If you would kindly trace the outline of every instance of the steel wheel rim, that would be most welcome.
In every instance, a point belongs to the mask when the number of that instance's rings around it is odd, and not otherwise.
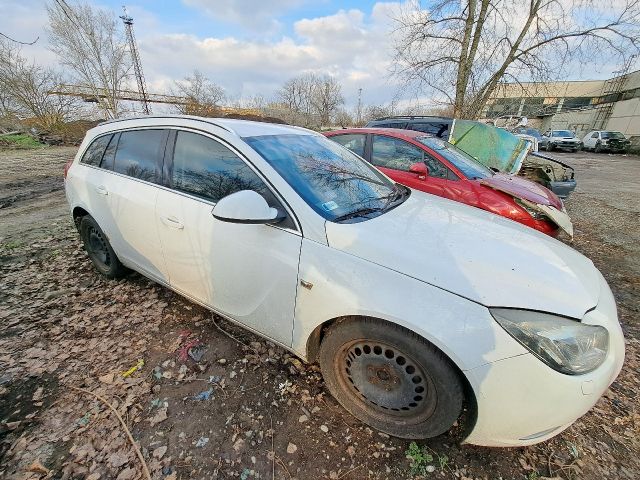
[[[437,404],[437,399],[434,385],[430,375],[415,359],[403,352],[400,348],[378,341],[363,339],[344,344],[336,358],[339,384],[348,392],[355,403],[370,414],[410,423],[418,423],[431,416]]]
[[[109,267],[111,263],[111,256],[107,244],[107,242],[102,233],[93,227],[90,227],[88,233],[87,248],[92,258],[97,262],[107,267]]]

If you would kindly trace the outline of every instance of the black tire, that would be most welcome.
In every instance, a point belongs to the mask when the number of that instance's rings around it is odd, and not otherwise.
[[[89,215],[85,215],[80,222],[80,234],[86,250],[92,263],[100,273],[111,279],[123,277],[127,272],[127,270],[117,257],[106,236],[95,220]]]
[[[331,393],[342,406],[358,419],[378,430],[400,438],[419,439],[434,437],[448,431],[460,415],[464,396],[462,381],[454,365],[441,351],[417,335],[399,326],[374,319],[341,322],[331,327],[322,342],[319,354],[319,361],[325,381]]]
[[[546,145],[546,151],[550,152],[554,149],[552,144],[550,143],[552,142],[548,142]]]
[[[599,142],[595,144],[594,153],[601,153],[602,151],[602,147],[600,143]]]

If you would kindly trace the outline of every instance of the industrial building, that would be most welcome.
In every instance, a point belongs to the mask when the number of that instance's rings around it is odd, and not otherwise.
[[[609,130],[621,132],[631,139],[634,150],[640,150],[640,70],[628,73],[622,73],[608,80],[506,83],[500,84],[486,106],[482,116],[485,121],[495,121],[498,126],[503,125],[510,116],[516,119],[527,117],[529,125],[543,132],[549,129],[568,129],[574,131],[580,139],[591,130]]]

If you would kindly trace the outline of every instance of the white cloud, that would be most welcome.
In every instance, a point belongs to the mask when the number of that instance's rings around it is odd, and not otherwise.
[[[187,0],[182,0],[185,5],[201,10],[213,18],[234,23],[251,28],[259,27],[263,33],[265,31],[272,32],[280,28],[280,23],[274,18],[283,13],[302,4],[304,0]]]

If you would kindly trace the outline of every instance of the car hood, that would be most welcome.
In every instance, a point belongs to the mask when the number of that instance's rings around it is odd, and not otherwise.
[[[499,128],[476,121],[455,119],[449,135],[448,141],[476,159],[481,164],[501,172],[515,174],[519,171],[523,161],[531,148],[532,142]]]
[[[564,244],[541,233],[499,216],[465,205],[413,190],[411,196],[401,205],[375,218],[357,223],[343,224],[326,222],[327,243],[332,247],[438,287],[486,306],[499,306],[544,311],[581,319],[585,312],[597,305],[599,290],[598,273],[590,260]]]
[[[551,140],[555,140],[572,141],[577,142],[581,141],[577,138],[575,137],[557,137],[553,136],[555,137],[551,137],[550,136]]]
[[[560,210],[563,208],[562,202],[555,194],[545,187],[537,183],[518,176],[498,173],[490,177],[485,178],[479,181],[480,183],[496,190],[498,190],[517,198],[524,199],[536,204],[540,204],[554,207]]]

